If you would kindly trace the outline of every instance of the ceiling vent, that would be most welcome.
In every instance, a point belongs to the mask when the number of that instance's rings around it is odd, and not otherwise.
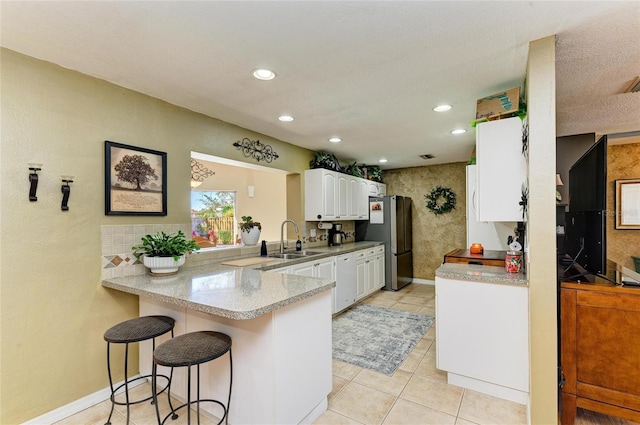
[[[632,80],[628,87],[622,92],[624,93],[635,93],[640,92],[640,76],[639,76]]]
[[[420,155],[420,157],[426,160],[433,159],[435,158],[435,156],[431,154],[423,154],[425,155]]]

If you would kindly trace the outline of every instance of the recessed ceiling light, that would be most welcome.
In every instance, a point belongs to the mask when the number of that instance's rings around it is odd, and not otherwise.
[[[451,130],[451,134],[458,135],[458,134],[462,134],[466,132],[466,129],[453,129],[455,130]]]
[[[257,79],[262,80],[271,80],[275,78],[276,74],[272,71],[268,69],[256,69],[252,71],[253,76]]]
[[[378,161],[381,163],[387,163],[388,161],[387,159],[383,158]]]
[[[338,137],[334,137],[327,139],[332,143],[338,143],[342,141],[342,139]]]
[[[290,122],[294,120],[294,118],[292,116],[288,115],[283,115],[278,118],[278,119],[283,122]]]
[[[433,108],[434,111],[439,112],[444,112],[449,110],[453,107],[451,105],[445,104],[441,104],[443,105],[439,105]]]

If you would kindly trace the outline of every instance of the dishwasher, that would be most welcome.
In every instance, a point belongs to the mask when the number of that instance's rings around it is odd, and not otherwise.
[[[357,296],[357,282],[356,259],[356,255],[354,251],[353,253],[344,254],[337,256],[336,267],[336,276],[335,299],[334,313],[337,313],[354,304]]]

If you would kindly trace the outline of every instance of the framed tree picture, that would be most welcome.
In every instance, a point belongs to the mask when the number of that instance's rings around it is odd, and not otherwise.
[[[640,230],[640,179],[615,180],[615,186],[616,190],[615,195],[616,214],[615,229],[631,229]]]
[[[108,141],[105,141],[105,215],[142,215],[167,216],[167,153]]]

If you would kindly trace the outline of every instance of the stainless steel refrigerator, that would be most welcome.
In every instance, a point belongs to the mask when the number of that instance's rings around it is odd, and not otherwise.
[[[382,241],[385,245],[385,290],[397,290],[412,282],[413,278],[412,243],[412,221],[411,210],[412,202],[411,198],[395,195],[380,197],[369,197],[369,221],[356,221],[356,241]]]

